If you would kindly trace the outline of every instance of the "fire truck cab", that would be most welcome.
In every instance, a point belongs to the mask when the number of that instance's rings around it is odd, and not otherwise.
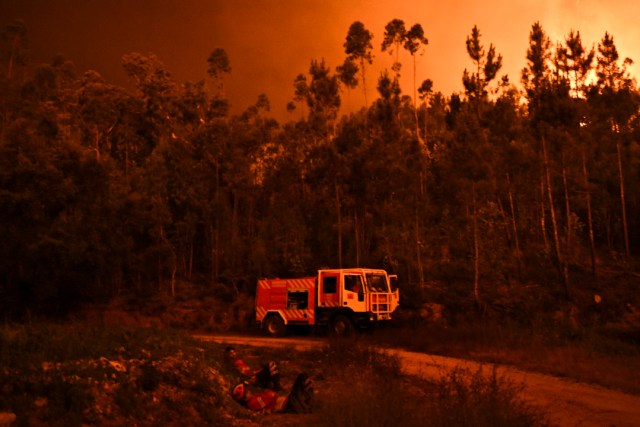
[[[316,326],[328,326],[331,332],[337,335],[347,335],[355,329],[390,320],[399,303],[399,291],[395,285],[396,276],[387,274],[386,270],[361,268],[333,269],[319,270],[316,276],[288,279],[263,279],[258,281],[256,296],[256,320],[267,333],[274,336],[282,335],[289,326],[297,325]]]

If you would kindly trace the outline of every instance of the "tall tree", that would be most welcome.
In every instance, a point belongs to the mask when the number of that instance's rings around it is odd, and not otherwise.
[[[423,137],[426,144],[427,138],[427,128],[429,104],[430,99],[433,93],[433,81],[430,79],[425,79],[422,83],[418,90],[418,94],[419,98],[423,101],[424,112],[424,116]]]
[[[350,89],[354,89],[357,87],[358,83],[357,75],[359,70],[358,66],[354,60],[349,58],[345,58],[343,64],[336,67],[336,73],[341,84],[346,88],[347,92],[347,104],[349,99],[348,97]]]
[[[596,61],[596,69],[597,81],[596,86],[590,94],[590,101],[593,105],[597,115],[605,125],[606,133],[609,139],[613,139],[616,148],[617,170],[622,222],[625,259],[628,263],[630,255],[630,248],[627,215],[627,206],[623,162],[623,147],[622,143],[624,136],[629,134],[629,127],[631,118],[638,114],[639,102],[639,96],[633,81],[629,75],[627,68],[633,63],[628,57],[621,63],[613,37],[606,32],[598,47],[598,53]]]
[[[224,97],[224,75],[231,73],[231,64],[228,55],[224,49],[220,48],[217,48],[212,51],[207,60],[208,66],[207,73],[216,83],[216,96],[220,97]]]
[[[366,28],[363,23],[359,21],[355,21],[349,28],[344,45],[346,56],[351,60],[359,62],[359,66],[361,75],[361,79],[364,93],[365,106],[368,108],[366,81],[365,77],[366,75],[365,64],[371,64],[373,60],[372,45],[373,34],[368,30]]]
[[[404,21],[399,19],[394,19],[385,26],[384,38],[381,47],[382,52],[389,51],[390,54],[395,55],[395,59],[391,69],[395,72],[396,80],[400,77],[401,64],[399,61],[399,52],[405,41],[406,34],[406,30]]]
[[[307,104],[309,108],[309,121],[313,129],[316,130],[321,138],[326,138],[331,136],[333,132],[333,125],[337,118],[341,100],[339,94],[339,79],[335,74],[331,74],[330,70],[326,65],[324,60],[319,61],[313,60],[310,67],[309,72],[311,78],[307,93]]]
[[[585,115],[584,109],[585,83],[588,75],[591,71],[594,57],[594,49],[587,50],[583,44],[580,33],[572,30],[565,39],[565,45],[559,45],[556,53],[559,74],[568,82],[572,101],[567,103],[567,121],[561,124],[567,129],[567,137],[559,138],[558,145],[560,152],[560,163],[563,181],[566,219],[565,256],[565,269],[568,269],[573,245],[573,233],[574,229],[573,218],[569,194],[570,157],[569,153],[575,149],[571,144],[582,143],[578,149],[584,151],[585,139],[581,141],[576,141],[570,136],[581,131],[580,123]],[[585,160],[582,164],[582,173],[584,180],[589,175]],[[588,202],[591,197],[587,197]]]
[[[462,79],[466,95],[475,103],[478,115],[480,111],[480,105],[486,98],[488,94],[487,88],[490,83],[497,75],[502,66],[502,55],[496,55],[494,44],[491,43],[487,52],[481,42],[481,34],[477,26],[474,26],[470,36],[467,36],[466,43],[466,50],[474,65],[474,70],[469,71],[465,68]]]
[[[571,30],[565,39],[565,46],[559,45],[557,52],[560,71],[564,73],[569,80],[573,92],[574,98],[579,98],[584,96],[585,82],[592,67],[595,53],[593,48],[587,50],[582,42],[581,36],[579,31]]]
[[[404,44],[404,48],[409,52],[413,59],[413,97],[414,111],[416,126],[416,136],[419,137],[419,125],[417,109],[416,65],[417,63],[417,55],[422,53],[424,48],[428,43],[428,39],[425,37],[423,27],[419,24],[414,24],[406,34]]]

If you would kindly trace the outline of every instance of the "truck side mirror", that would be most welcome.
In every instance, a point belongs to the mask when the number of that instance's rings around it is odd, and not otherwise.
[[[396,275],[389,275],[390,285],[391,291],[394,292],[398,289],[398,276]]]

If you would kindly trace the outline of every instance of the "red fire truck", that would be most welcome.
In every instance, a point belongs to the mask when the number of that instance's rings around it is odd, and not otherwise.
[[[256,296],[256,320],[269,335],[275,336],[282,335],[289,326],[299,325],[318,326],[328,326],[331,332],[337,335],[346,335],[358,327],[363,327],[377,322],[390,320],[399,303],[399,291],[395,285],[397,276],[387,274],[386,270],[361,268],[325,269],[318,271],[317,276],[288,279],[263,279],[258,281]]]

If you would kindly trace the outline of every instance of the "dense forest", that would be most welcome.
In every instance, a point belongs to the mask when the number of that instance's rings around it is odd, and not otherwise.
[[[131,87],[109,84],[97,71],[77,72],[72,61],[61,57],[39,66],[28,62],[28,31],[20,21],[4,26],[0,48],[0,304],[5,319],[22,318],[28,313],[61,316],[89,302],[104,302],[126,293],[175,295],[184,281],[251,294],[256,277],[306,275],[321,267],[377,266],[399,275],[406,306],[425,295],[465,306],[510,308],[526,297],[538,301],[541,307],[602,298],[614,277],[638,278],[640,245],[640,92],[628,70],[631,60],[620,58],[611,33],[590,48],[576,30],[560,40],[551,40],[538,22],[531,27],[521,75],[513,82],[501,73],[502,57],[476,26],[467,35],[468,69],[450,71],[461,75],[464,91],[447,95],[433,91],[433,81],[414,74],[410,94],[402,93],[400,73],[412,73],[416,63],[398,63],[399,52],[407,52],[414,61],[427,50],[428,38],[419,23],[409,28],[394,18],[378,39],[359,21],[346,28],[344,63],[332,70],[322,59],[310,59],[310,67],[292,82],[289,122],[280,123],[270,116],[268,96],[262,95],[243,113],[233,114],[224,93],[225,79],[232,78],[232,64],[224,48],[215,48],[206,60],[208,73],[198,82],[177,82],[154,54],[129,53],[121,59]],[[394,55],[395,65],[377,76],[376,94],[367,93],[365,77],[377,54]],[[359,90],[365,103],[358,111],[344,113],[340,103],[346,93]]]

